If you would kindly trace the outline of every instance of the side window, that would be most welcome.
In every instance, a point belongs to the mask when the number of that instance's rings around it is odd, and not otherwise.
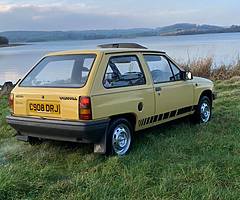
[[[176,80],[181,80],[181,73],[180,75],[181,72],[179,68],[174,64],[170,61],[171,68],[172,68],[175,79]]]
[[[166,82],[175,80],[173,75],[168,61],[164,56],[156,55],[144,55],[144,58],[146,62],[149,67],[154,83]]]
[[[122,87],[129,86],[142,85],[146,83],[145,78],[145,77],[142,70],[141,69],[138,59],[136,56],[119,56],[115,57],[111,57],[109,61],[107,67],[106,74],[105,72],[103,83],[106,88]]]

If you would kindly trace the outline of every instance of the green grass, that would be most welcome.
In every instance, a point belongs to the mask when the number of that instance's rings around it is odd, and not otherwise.
[[[93,145],[77,145],[61,142],[45,142],[38,146],[33,147],[25,143],[19,142],[13,137],[15,133],[5,122],[5,117],[8,112],[6,98],[2,99],[0,105],[0,199],[121,199],[235,199],[239,199],[240,189],[240,82],[226,81],[218,81],[216,87],[219,97],[215,102],[213,119],[208,125],[194,125],[187,120],[183,120],[145,131],[137,135],[132,150],[129,155],[122,157],[107,157],[92,153]]]

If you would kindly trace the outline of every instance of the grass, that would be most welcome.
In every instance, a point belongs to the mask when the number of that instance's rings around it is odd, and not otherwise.
[[[107,157],[92,153],[93,145],[77,145],[61,142],[45,142],[38,146],[33,147],[25,143],[19,142],[13,137],[15,133],[5,122],[5,117],[8,113],[6,97],[2,99],[0,105],[0,198],[5,200],[12,199],[185,199],[239,199],[240,190],[240,81],[238,78],[225,81],[216,81],[216,89],[219,97],[215,102],[213,119],[208,125],[194,125],[187,120],[183,120],[145,131],[136,136],[133,148],[129,155],[122,157]]]

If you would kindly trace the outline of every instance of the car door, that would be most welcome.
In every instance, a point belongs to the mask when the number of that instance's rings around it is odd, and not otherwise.
[[[154,86],[155,96],[155,115],[159,115],[158,119],[159,121],[174,117],[178,115],[183,115],[192,111],[193,107],[193,85],[191,81],[181,80],[181,72],[180,68],[164,55],[158,54],[144,54],[144,58],[149,68],[152,78]]]
[[[128,114],[133,114],[136,119],[136,123],[135,130],[139,130],[144,128],[139,121],[143,120],[147,117],[153,116],[155,111],[154,105],[155,99],[153,91],[151,78],[148,73],[148,68],[142,66],[139,58],[142,55],[134,52],[130,54],[128,53],[111,54],[105,55],[103,59],[97,74],[92,90],[92,95],[93,115],[94,119],[100,119],[106,117]]]

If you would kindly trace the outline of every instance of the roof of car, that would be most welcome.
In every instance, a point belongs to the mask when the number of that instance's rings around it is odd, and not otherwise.
[[[141,49],[135,48],[137,49],[131,48],[105,48],[103,49],[97,49],[79,50],[70,50],[66,51],[54,52],[47,54],[49,56],[66,55],[83,54],[90,53],[88,54],[97,53],[102,53],[109,54],[118,53],[135,52],[153,53],[161,53],[165,54],[165,52],[156,50],[146,49]]]
[[[136,43],[114,43],[112,44],[105,44],[96,46],[98,47],[98,48],[91,50],[74,50],[57,52],[49,53],[48,56],[60,55],[64,55],[83,54],[102,53],[107,54],[119,53],[134,52],[138,52],[157,53],[166,53],[161,51],[155,50],[151,50],[146,48],[146,47]]]

